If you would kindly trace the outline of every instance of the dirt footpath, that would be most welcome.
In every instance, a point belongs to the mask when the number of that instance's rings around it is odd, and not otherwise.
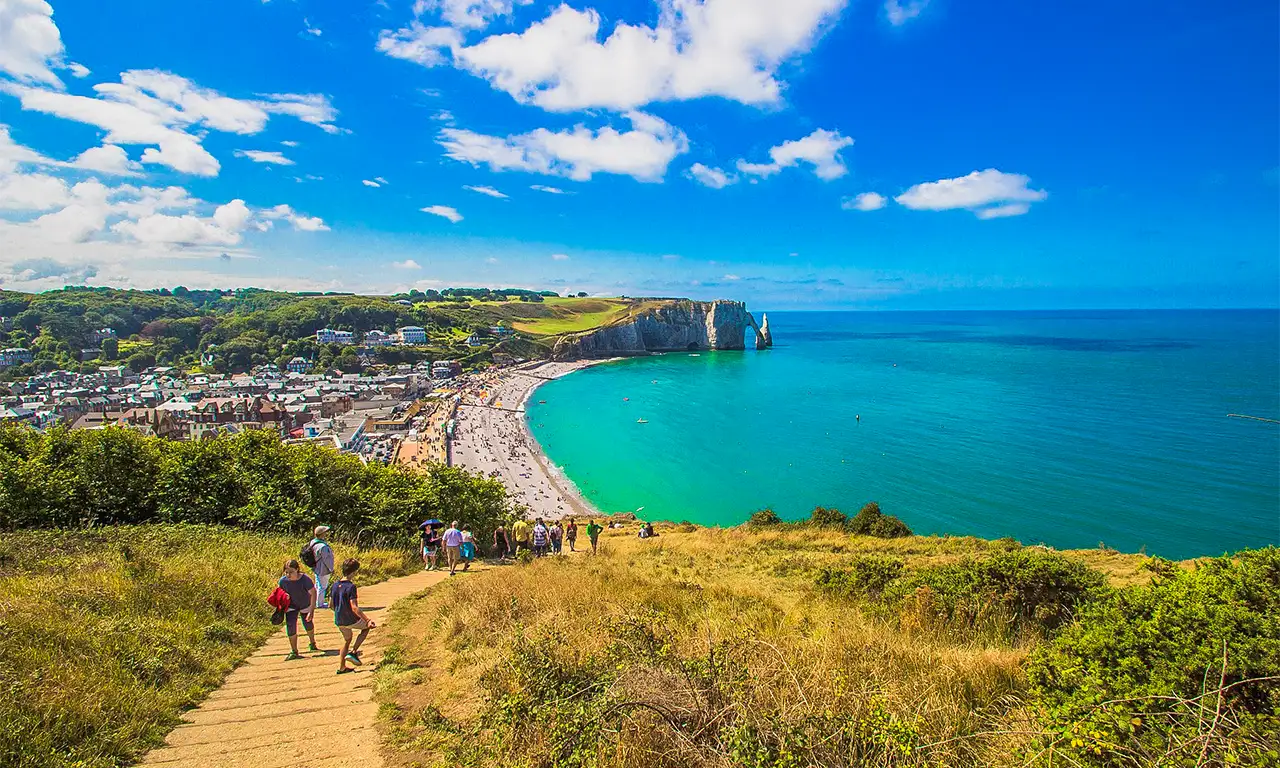
[[[382,767],[379,740],[374,724],[378,707],[372,700],[372,676],[389,636],[382,625],[391,603],[449,578],[447,570],[417,573],[359,589],[359,605],[379,626],[372,631],[362,649],[364,665],[351,674],[335,675],[342,638],[334,625],[331,610],[317,610],[316,635],[321,652],[306,653],[307,639],[299,626],[302,660],[284,661],[290,647],[283,630],[275,634],[228,677],[199,707],[184,714],[182,723],[170,733],[164,745],[148,753],[141,765],[204,766],[215,768],[338,768],[347,766]],[[473,577],[475,566],[470,573],[456,578]]]

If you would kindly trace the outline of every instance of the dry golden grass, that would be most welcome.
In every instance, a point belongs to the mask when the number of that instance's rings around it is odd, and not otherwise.
[[[852,602],[825,599],[812,588],[815,573],[860,554],[892,555],[917,569],[1018,546],[972,538],[913,537],[884,540],[813,528],[762,530],[660,525],[658,539],[639,540],[633,526],[603,534],[600,555],[551,558],[452,581],[399,607],[392,619],[398,647],[380,676],[389,756],[396,765],[597,765],[604,766],[851,765],[1018,765],[1024,720],[1022,666],[1035,637],[1013,641],[884,619]],[[597,665],[608,689],[588,693],[601,703],[599,743],[579,743],[570,754],[554,722],[582,716],[552,697],[550,715],[504,733],[494,727],[495,700],[523,701],[539,695],[525,670],[514,668],[536,657],[552,677]],[[1074,553],[1121,585],[1138,580],[1143,557],[1091,551]],[[801,745],[794,753],[760,751],[760,744]]]

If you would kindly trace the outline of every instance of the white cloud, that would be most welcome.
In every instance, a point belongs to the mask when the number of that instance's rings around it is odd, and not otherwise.
[[[677,254],[664,254],[661,258],[667,261],[675,261],[680,260],[681,257]]]
[[[119,145],[146,145],[141,162],[163,164],[181,172],[214,177],[220,169],[219,161],[201,146],[205,129],[247,135],[262,132],[271,114],[289,114],[332,133],[341,130],[331,123],[336,114],[326,97],[318,95],[270,94],[255,102],[229,98],[174,74],[151,70],[132,70],[122,73],[120,83],[102,83],[92,86],[97,95],[93,97],[68,94],[44,88],[0,83],[0,89],[19,98],[23,108],[99,127],[105,131],[104,143]]]
[[[299,142],[291,140],[286,140],[279,142],[284,146],[292,148],[299,146]]]
[[[494,265],[499,263],[499,259],[495,257],[488,257],[485,261],[486,264]]]
[[[440,110],[433,114],[432,119],[437,121],[451,124],[454,122],[455,118],[454,114],[448,110]]]
[[[303,21],[304,27],[304,32],[313,36],[318,37],[322,36],[323,33],[321,29],[312,25],[307,18],[304,17]]]
[[[241,242],[241,234],[223,229],[213,220],[190,214],[175,216],[163,214],[153,214],[134,221],[128,220],[116,223],[111,228],[113,232],[128,236],[141,243],[154,243],[178,245],[214,245],[231,246]]]
[[[61,88],[61,80],[53,73],[52,68],[61,66],[63,47],[59,30],[52,18],[54,8],[44,0],[0,0],[0,72],[6,73],[19,81],[40,83]]]
[[[722,279],[729,281],[737,281],[741,279],[740,275],[734,274],[725,274]]]
[[[696,163],[687,170],[688,176],[704,186],[716,189],[720,189],[735,183],[739,180],[736,175],[727,173],[719,168],[709,167],[701,163]]]
[[[441,205],[433,205],[420,209],[421,211],[427,213],[447,219],[454,224],[460,221],[464,218],[455,208]]]
[[[555,187],[537,184],[530,185],[530,189],[546,193],[558,195],[566,194],[565,191],[559,188]]]
[[[972,172],[966,176],[917,184],[895,198],[900,205],[916,210],[941,210],[966,209],[985,219],[1020,215],[1029,211],[1031,203],[1042,201],[1048,197],[1047,191],[1029,188],[1030,178],[1026,175],[1005,173],[994,169]]]
[[[284,165],[295,165],[294,161],[288,158],[278,151],[246,150],[235,150],[235,156],[249,159],[256,163]]]
[[[76,62],[70,62],[67,66],[67,68],[74,77],[81,79],[90,75],[91,71],[88,67]]]
[[[475,192],[498,199],[507,199],[509,196],[494,188],[489,186],[478,186],[464,185],[463,189]]]
[[[560,253],[551,255],[551,259],[557,261],[566,261],[571,258],[566,254]]]
[[[486,135],[460,129],[448,128],[441,131],[439,143],[446,149],[445,156],[475,165],[486,165],[493,171],[515,170],[562,176],[581,181],[589,180],[594,173],[611,173],[631,176],[641,181],[657,182],[662,179],[670,162],[689,147],[684,134],[658,118],[643,113],[631,112],[626,115],[632,124],[632,130],[621,132],[610,126],[595,131],[579,124],[570,130],[555,132],[540,128],[528,133],[504,137]]]
[[[42,211],[65,206],[69,201],[70,191],[68,185],[59,178],[43,174],[10,174],[0,174],[0,210],[19,211]]]
[[[366,180],[362,180],[362,184],[368,187],[374,188],[378,188],[382,185],[377,182],[372,180],[364,179]]]
[[[421,269],[421,267],[414,259],[407,259],[401,262],[393,262],[392,266],[399,269],[403,269],[414,270]]]
[[[841,177],[848,172],[839,154],[841,150],[853,144],[853,139],[843,136],[839,132],[819,129],[803,138],[785,142],[768,150],[773,162],[765,164],[753,164],[741,159],[736,164],[741,173],[766,178],[786,168],[793,167],[802,162],[810,165],[818,178],[828,181]]]
[[[394,31],[384,30],[380,33],[376,46],[377,50],[395,58],[405,59],[426,67],[432,67],[446,62],[444,51],[460,44],[461,38],[457,31],[449,27],[428,27],[415,20],[407,27]]]
[[[883,208],[887,202],[887,198],[875,192],[865,192],[843,201],[841,207],[847,210],[872,211]]]
[[[329,228],[320,217],[309,217],[294,211],[288,204],[281,204],[262,212],[262,216],[268,221],[273,220],[283,219],[289,222],[296,231],[328,231]]]
[[[388,185],[389,183],[385,178],[380,176],[377,176],[373,178],[377,182],[382,185]]]
[[[515,5],[529,5],[534,0],[417,0],[414,7],[415,13],[419,15],[428,10],[438,11],[442,19],[452,26],[464,29],[469,28],[476,29],[483,28],[494,18],[510,15]]]
[[[489,35],[470,47],[462,44],[460,33],[449,27],[428,26],[416,21],[396,31],[383,31],[377,46],[382,52],[432,67],[451,57],[455,66],[472,72],[521,102],[532,103],[549,110],[566,111],[598,107],[626,111],[652,102],[718,96],[749,104],[770,104],[779,101],[783,86],[775,77],[781,64],[810,49],[824,28],[835,20],[847,0],[661,0],[656,27],[618,23],[601,43],[601,14],[593,9],[578,10],[562,4],[520,33]],[[462,0],[443,5],[507,5],[501,2],[466,3]],[[472,22],[456,23],[446,7],[444,20],[460,27]],[[469,18],[488,19],[483,13]]]
[[[894,26],[900,26],[919,16],[929,4],[929,0],[907,0],[903,3],[899,0],[886,0],[884,7],[887,20]]]

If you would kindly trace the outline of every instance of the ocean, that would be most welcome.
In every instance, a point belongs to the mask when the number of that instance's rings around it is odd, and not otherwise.
[[[1280,425],[1228,417],[1229,412],[1280,420],[1280,311],[1194,311],[916,312],[769,312],[776,347],[765,351],[674,353],[599,365],[546,384],[529,401],[527,419],[547,454],[597,507],[606,512],[640,510],[639,517],[731,526],[767,506],[789,520],[806,516],[817,504],[852,513],[872,499],[920,533],[1006,537],[1063,548],[1106,546],[1178,559],[1280,543]]]

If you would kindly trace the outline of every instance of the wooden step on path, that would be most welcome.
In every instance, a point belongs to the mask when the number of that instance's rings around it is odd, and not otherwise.
[[[306,653],[307,637],[299,625],[300,660],[285,661],[290,648],[283,629],[274,634],[195,709],[184,714],[182,723],[169,734],[164,745],[146,754],[141,766],[208,766],[212,768],[377,768],[383,764],[375,721],[378,705],[372,701],[372,675],[390,635],[384,623],[391,604],[448,579],[448,570],[423,572],[359,588],[359,605],[376,624],[362,648],[363,665],[350,674],[336,675],[342,639],[329,610],[316,611],[316,636],[321,652]],[[469,578],[485,567],[477,565],[455,578]]]

